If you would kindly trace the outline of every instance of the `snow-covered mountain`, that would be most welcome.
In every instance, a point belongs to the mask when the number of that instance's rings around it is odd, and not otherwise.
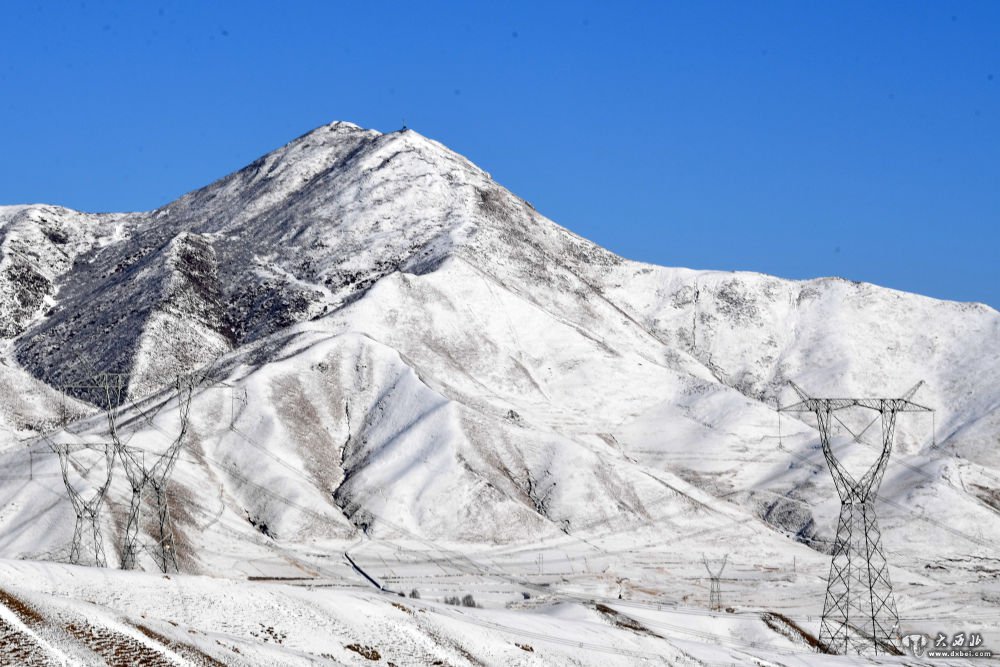
[[[963,607],[1000,629],[1000,573],[992,546],[1000,536],[1000,313],[983,305],[951,303],[835,278],[798,282],[761,275],[666,268],[624,260],[548,220],[468,160],[411,130],[385,134],[335,122],[309,133],[229,176],[149,213],[91,215],[50,206],[0,207],[0,333],[7,342],[0,371],[0,419],[8,477],[0,481],[0,557],[65,560],[74,522],[55,457],[24,447],[36,433],[52,428],[67,406],[84,415],[90,395],[73,387],[95,370],[126,373],[131,397],[153,401],[176,374],[211,366],[213,380],[199,390],[170,495],[182,571],[218,577],[301,577],[344,583],[358,578],[341,560],[347,550],[368,573],[400,590],[452,591],[452,577],[494,606],[579,596],[694,604],[705,597],[701,555],[728,551],[734,609],[775,610],[792,617],[818,615],[838,505],[809,423],[775,413],[790,378],[816,395],[899,395],[923,379],[915,400],[937,411],[900,417],[894,458],[882,488],[881,522],[902,615],[914,627]],[[104,525],[106,543],[118,545],[130,496],[123,477],[114,478]],[[133,422],[133,444],[155,450],[176,425],[176,414],[166,409],[151,423]],[[851,462],[872,457],[862,446],[842,449]],[[98,439],[103,421],[81,422]],[[153,523],[142,527],[147,545],[155,540]]]

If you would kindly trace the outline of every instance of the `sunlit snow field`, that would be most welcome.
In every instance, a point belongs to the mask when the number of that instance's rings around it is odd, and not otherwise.
[[[900,415],[893,454],[876,503],[903,633],[982,633],[985,649],[1000,645],[1000,454],[1000,314],[986,306],[945,302],[837,279],[796,282],[761,275],[665,268],[625,261],[550,222],[462,157],[411,131],[383,135],[345,123],[322,127],[224,179],[151,213],[92,216],[47,206],[1,208],[0,313],[6,339],[0,374],[0,630],[27,664],[100,664],[141,654],[148,664],[633,665],[865,665],[867,660],[814,652],[839,505],[811,418],[775,410],[796,400],[789,379],[816,396],[896,397],[923,380],[913,400],[935,411]],[[156,457],[180,428],[176,399],[162,387],[177,373],[211,369],[193,398],[190,425],[168,491],[180,573],[157,572],[158,527],[150,504],[142,510],[140,573],[117,570],[131,491],[116,471],[100,520],[109,568],[95,568],[89,541],[79,565],[68,564],[75,519],[49,442],[103,442],[108,422],[96,407],[58,387],[87,380],[87,367],[125,372],[137,402],[119,416],[129,444]],[[840,433],[834,450],[856,471],[874,461],[879,434],[871,430],[859,445]],[[99,455],[78,454],[70,482],[86,492],[100,476]],[[710,611],[708,572],[725,558],[719,611]],[[888,656],[885,664],[922,664],[919,658]],[[476,606],[445,604],[469,596]]]

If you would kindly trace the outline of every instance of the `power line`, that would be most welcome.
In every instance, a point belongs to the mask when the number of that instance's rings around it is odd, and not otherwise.
[[[253,482],[235,468],[214,460],[206,456],[203,458],[226,470],[245,483],[250,484],[271,496],[282,500],[288,504],[323,521],[330,521],[329,517],[315,512],[299,503],[296,503],[273,491]],[[283,461],[258,443],[254,441],[247,435],[237,431],[256,447],[262,451],[267,452],[267,455],[280,463],[285,467],[297,473],[305,479],[308,479],[297,469]],[[701,501],[696,499],[674,487],[671,489],[714,512],[719,512],[719,510],[708,505]],[[480,566],[470,559],[467,559],[479,573],[485,576],[497,576],[493,573],[489,569],[485,570]],[[373,516],[392,528],[398,531],[404,531],[401,527],[395,525],[381,517],[373,514]],[[441,549],[438,545],[430,542],[426,542],[436,549]],[[609,602],[620,604],[622,602],[613,600]],[[709,529],[704,532],[710,532],[717,529]],[[454,560],[446,559],[454,565]],[[408,530],[400,533],[407,534]],[[678,608],[671,608],[672,612]],[[505,576],[511,576],[504,573]],[[465,557],[463,553],[461,557]]]

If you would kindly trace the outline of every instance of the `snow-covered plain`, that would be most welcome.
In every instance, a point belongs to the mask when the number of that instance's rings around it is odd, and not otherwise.
[[[555,225],[464,158],[412,131],[381,134],[343,122],[317,129],[226,178],[150,213],[90,215],[49,206],[0,207],[0,439],[0,602],[0,631],[42,664],[190,664],[562,664],[821,665],[865,661],[813,653],[838,506],[812,424],[774,409],[794,401],[790,378],[815,395],[896,396],[924,380],[914,400],[936,410],[900,416],[896,446],[878,506],[904,633],[981,632],[987,648],[1000,645],[1000,314],[984,305],[951,303],[833,278],[796,282],[755,274],[665,268],[627,261]],[[123,372],[143,409],[163,404],[150,421],[133,408],[126,429],[130,444],[156,455],[178,429],[177,411],[164,387],[176,373],[209,367],[212,377],[195,394],[190,427],[168,494],[182,574],[159,575],[152,557],[158,536],[151,506],[144,513],[142,573],[117,571],[130,491],[117,469],[102,519],[110,569],[66,565],[75,520],[54,454],[37,438],[69,414],[80,419],[51,439],[102,442],[105,424],[82,390],[57,388],[86,381],[93,369]],[[722,612],[710,612],[703,555],[715,565],[727,554]],[[862,445],[843,437],[836,448],[855,469],[872,461],[878,434],[869,430]],[[92,454],[80,453],[71,480],[82,490],[95,484],[102,468]],[[481,608],[446,606],[444,598],[472,595]],[[888,664],[917,664],[918,658],[889,658]]]

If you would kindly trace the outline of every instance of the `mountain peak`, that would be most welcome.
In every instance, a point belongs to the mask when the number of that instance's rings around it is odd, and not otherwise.
[[[167,312],[175,321],[198,322],[197,346],[217,352],[225,342],[238,347],[296,322],[322,316],[354,300],[382,278],[396,271],[428,272],[457,251],[473,257],[481,266],[511,254],[510,243],[534,244],[540,218],[524,202],[491,181],[488,174],[463,157],[410,129],[386,134],[338,121],[318,128],[257,159],[248,166],[153,212],[122,215],[114,238],[84,247],[68,279],[69,263],[58,266],[17,309],[18,325],[9,332],[14,335],[35,322],[17,344],[19,359],[40,376],[72,364],[49,351],[55,349],[74,355],[83,347],[101,349],[100,365],[125,371],[144,355],[141,342]],[[197,271],[178,274],[177,248],[196,258]],[[185,285],[184,299],[175,298],[173,285]],[[46,317],[39,320],[44,300],[52,301]],[[165,362],[168,368],[185,366],[179,359]],[[108,347],[109,337],[121,340]]]

